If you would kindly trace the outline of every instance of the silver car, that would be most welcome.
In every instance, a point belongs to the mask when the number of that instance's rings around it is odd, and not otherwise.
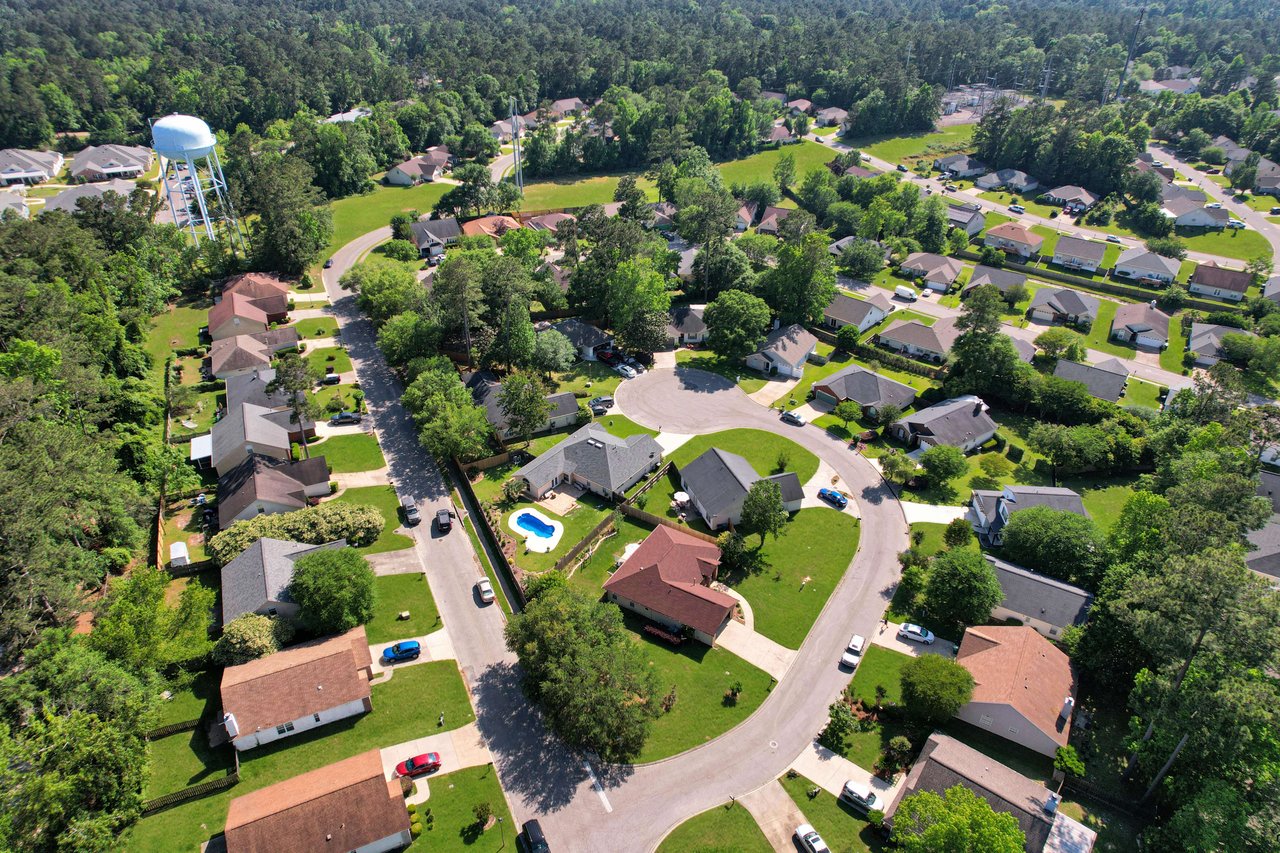
[[[636,372],[626,364],[620,363],[614,367],[615,371],[625,378],[630,379],[636,377]]]
[[[800,841],[802,848],[810,853],[829,853],[829,848],[818,833],[814,829],[810,824],[801,824],[795,831],[796,838]]]
[[[915,642],[927,645],[932,645],[935,641],[935,635],[930,631],[916,624],[908,623],[904,623],[899,628],[897,632],[897,637],[902,640]]]

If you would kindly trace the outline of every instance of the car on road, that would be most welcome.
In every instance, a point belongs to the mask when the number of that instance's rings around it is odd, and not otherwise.
[[[534,819],[526,822],[523,826],[519,836],[519,845],[527,853],[550,853],[550,848],[538,820]]]
[[[335,426],[357,424],[362,423],[362,415],[355,412],[343,411],[332,416],[329,420],[330,425]]]
[[[482,602],[487,604],[493,602],[496,598],[494,590],[491,583],[487,577],[477,581],[475,587],[478,594]]]
[[[897,164],[897,171],[905,173],[909,171],[907,166],[903,164]]]
[[[863,162],[871,162],[872,158],[870,154],[864,153],[860,153],[860,160]]]
[[[382,655],[383,659],[389,662],[398,662],[418,659],[421,653],[421,647],[418,641],[409,640],[397,643],[384,649]]]
[[[1120,243],[1121,241],[1119,237],[1113,234],[1109,234],[1106,238],[1106,242],[1116,243]]]
[[[321,377],[320,384],[327,386],[331,386],[340,384],[342,380],[340,374],[336,373],[329,373]]]
[[[1221,174],[1221,169],[1217,168],[1213,168],[1206,170],[1206,175],[1217,175]]]
[[[944,190],[948,192],[958,192],[959,188],[957,185],[951,184],[944,185]]]
[[[420,523],[421,518],[415,497],[407,495],[401,499],[401,508],[404,514],[407,526],[415,526]]]
[[[328,269],[332,268],[334,262],[332,256],[324,261],[323,268]]]
[[[818,497],[841,509],[847,508],[848,503],[848,499],[841,493],[833,489],[824,487],[819,490]]]
[[[635,378],[637,374],[635,370],[629,366],[623,363],[619,363],[614,366],[614,370],[622,376],[627,379]]]
[[[795,836],[799,841],[803,850],[808,851],[808,853],[829,853],[829,848],[818,833],[814,829],[810,824],[801,824],[795,831]]]
[[[452,518],[452,513],[447,509],[441,509],[436,512],[435,519],[435,523],[438,530],[442,533],[446,533],[450,531],[453,523]]]
[[[431,773],[439,770],[441,766],[441,761],[438,753],[433,752],[416,755],[396,765],[396,776],[411,777]]]
[[[853,780],[846,780],[838,799],[864,815],[876,807],[878,801],[875,793],[871,790],[870,786]]]
[[[1242,229],[1246,228],[1246,224],[1241,220],[1232,218],[1228,220],[1227,227],[1234,229]]]
[[[781,415],[781,420],[787,423],[798,426],[803,426],[806,422],[803,416],[794,411],[783,411]]]
[[[841,665],[852,669],[856,669],[865,650],[866,640],[862,635],[854,634],[851,638],[848,645],[841,658]]]
[[[1008,209],[1012,212],[1016,214],[1025,214],[1025,206],[1018,204],[1011,204]]]
[[[920,643],[926,645],[932,645],[935,641],[935,635],[930,631],[916,624],[910,623],[904,623],[897,629],[897,637],[902,640]]]
[[[1221,209],[1223,205],[1219,202],[1212,202],[1204,205],[1205,209]]]

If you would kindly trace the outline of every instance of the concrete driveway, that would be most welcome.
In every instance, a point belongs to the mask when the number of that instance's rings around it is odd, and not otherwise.
[[[492,757],[481,736],[477,725],[473,722],[466,726],[437,734],[427,735],[391,746],[380,750],[384,772],[390,779],[394,774],[396,765],[410,757],[431,752],[439,753],[442,768],[435,775],[442,775],[466,768],[487,764],[492,761]],[[417,779],[420,794],[430,783],[431,776],[422,776]],[[421,801],[428,799],[424,795],[416,800]]]
[[[934,505],[903,501],[902,505],[907,521],[912,524],[919,523],[935,523],[946,524],[957,518],[964,518],[969,511],[969,506]]]
[[[875,806],[884,811],[905,781],[906,774],[900,774],[892,784],[874,776],[872,772],[825,748],[814,741],[798,757],[791,767],[835,796],[839,796],[846,781],[851,780],[870,786],[879,801]]]
[[[947,657],[954,658],[956,651],[956,643],[940,638],[936,638],[934,643],[927,645],[897,638],[898,623],[889,622],[876,627],[870,634],[872,643],[887,648],[915,657],[924,654],[935,654]]]
[[[371,669],[375,676],[385,672],[392,672],[416,664],[457,658],[451,640],[446,629],[442,628],[434,632],[417,637],[406,637],[391,641],[369,645],[370,653],[373,661]],[[421,645],[422,653],[417,660],[392,663],[385,662],[381,656],[384,649],[404,640],[417,640]]]
[[[794,838],[796,827],[809,822],[795,802],[776,779],[737,799],[739,803],[751,813],[772,847],[778,853],[793,853],[800,849]]]
[[[781,645],[735,620],[730,620],[716,640],[716,645],[743,659],[768,673],[780,682],[798,653]]]

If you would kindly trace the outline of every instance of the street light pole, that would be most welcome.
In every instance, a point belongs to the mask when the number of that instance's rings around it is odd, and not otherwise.
[[[500,832],[502,843],[500,849],[505,849],[505,833],[504,820],[500,815],[497,820],[500,827]]]

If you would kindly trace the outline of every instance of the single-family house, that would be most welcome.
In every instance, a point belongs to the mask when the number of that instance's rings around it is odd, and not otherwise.
[[[772,126],[767,134],[765,138],[765,142],[781,145],[797,142],[798,140],[792,132],[785,124],[780,123]]]
[[[567,213],[560,212],[538,215],[525,220],[524,227],[537,231],[555,233],[562,223],[569,221],[576,221],[576,217]]]
[[[959,228],[971,238],[977,236],[986,226],[986,214],[979,205],[969,202],[955,205],[948,205],[946,211],[949,227]]]
[[[1128,278],[1141,282],[1156,282],[1168,284],[1176,279],[1181,266],[1180,261],[1162,256],[1148,250],[1143,245],[1124,250],[1119,256],[1113,272],[1114,276]]]
[[[676,227],[677,206],[670,202],[662,201],[649,204],[653,219],[649,227],[667,234],[674,231]]]
[[[712,646],[720,632],[732,617],[737,601],[725,592],[712,588],[717,579],[721,555],[716,545],[667,526],[657,526],[604,584],[606,600],[661,624],[674,633],[690,632],[696,640]]]
[[[808,114],[812,112],[813,106],[812,102],[803,98],[798,98],[788,102],[787,107],[793,116],[797,116],[803,114]]]
[[[1181,95],[1195,92],[1198,88],[1198,78],[1191,80],[1182,79],[1172,80],[1144,80],[1139,83],[1139,92],[1158,95],[1164,93],[1172,93],[1176,95]]]
[[[552,102],[546,111],[551,115],[558,118],[561,118],[584,111],[587,105],[580,99],[576,97],[558,99]]]
[[[920,279],[924,287],[940,292],[946,292],[958,277],[964,268],[963,264],[957,259],[932,253],[916,252],[907,256],[900,266],[899,271],[906,276]]]
[[[1091,396],[1116,403],[1124,395],[1130,370],[1119,359],[1111,358],[1093,365],[1073,361],[1059,357],[1053,376],[1069,381],[1080,382],[1085,386]]]
[[[218,524],[223,530],[238,521],[251,519],[259,515],[291,512],[305,507],[317,499],[330,493],[328,467],[324,456],[316,456],[300,461],[292,462],[254,453],[218,478]]]
[[[1010,485],[1001,490],[972,490],[970,502],[973,528],[982,544],[989,546],[1002,546],[1002,530],[1015,512],[1034,507],[1044,507],[1088,517],[1080,495],[1069,488],[1014,485]]]
[[[818,111],[815,115],[815,122],[819,127],[839,126],[848,118],[848,111],[835,107],[829,107]]]
[[[268,366],[236,374],[228,377],[225,382],[227,411],[232,411],[245,404],[268,409],[270,413],[261,416],[287,430],[291,442],[300,442],[304,435],[309,440],[315,437],[315,422],[304,415],[300,423],[294,420],[288,393],[280,389],[267,391],[275,377],[276,371]],[[300,397],[307,392],[299,392]]]
[[[59,152],[9,148],[0,150],[0,187],[15,184],[36,184],[50,180],[60,174],[65,164],[64,156]]]
[[[777,235],[780,222],[788,216],[792,211],[791,209],[773,206],[767,206],[760,216],[760,220],[757,226],[757,232],[765,234]]]
[[[488,129],[491,136],[503,144],[511,142],[513,138],[513,126],[511,120],[498,120],[490,124]]]
[[[828,245],[828,253],[837,259],[842,257],[847,248],[859,243],[870,243],[880,250],[883,257],[886,261],[891,253],[890,249],[878,241],[872,241],[856,235],[850,235],[834,241]]]
[[[964,178],[982,175],[989,171],[989,167],[973,156],[969,154],[960,153],[937,159],[933,162],[933,168],[940,172],[946,173],[955,178]]]
[[[1051,758],[1059,747],[1067,745],[1076,687],[1075,675],[1068,656],[1029,626],[975,626],[966,630],[955,660],[974,677],[972,699],[956,715],[959,719]]]
[[[708,330],[704,318],[705,305],[677,305],[669,308],[668,339],[676,346],[693,343],[700,343],[706,340]]]
[[[462,225],[462,233],[467,236],[487,236],[496,240],[508,231],[520,228],[520,223],[514,218],[504,215],[494,215],[481,217],[468,221]]]
[[[1002,333],[1011,343],[1013,346],[1018,358],[1022,361],[1029,364],[1033,361],[1037,350],[1034,344],[1021,338],[1016,338],[1004,333]]]
[[[885,347],[914,357],[931,359],[939,362],[944,361],[960,334],[960,330],[956,326],[956,317],[939,318],[931,327],[917,320],[899,320],[876,335],[876,342]]]
[[[860,405],[865,417],[876,418],[883,407],[892,406],[900,410],[906,409],[914,402],[916,393],[914,388],[857,365],[851,365],[815,383],[813,387],[815,400],[834,406],[844,401],[852,401]]]
[[[1188,290],[1192,293],[1235,302],[1242,301],[1253,282],[1250,272],[1219,266],[1216,262],[1210,261],[1198,265],[1188,280]]]
[[[1207,208],[1203,201],[1184,194],[1172,194],[1161,203],[1161,212],[1179,227],[1213,228],[1218,229],[1225,228],[1230,218],[1229,212],[1222,208]]]
[[[336,113],[329,116],[323,121],[328,124],[351,123],[372,116],[372,112],[368,107],[357,106],[350,110]]]
[[[1227,335],[1246,335],[1254,338],[1254,333],[1236,327],[1214,324],[1197,322],[1192,324],[1186,348],[1195,355],[1195,365],[1201,367],[1211,367],[1224,357],[1223,340]]]
[[[1102,265],[1106,250],[1106,244],[1067,235],[1060,235],[1053,254],[1052,263],[1073,270],[1081,270],[1093,273]]]
[[[857,328],[860,333],[865,332],[880,322],[893,311],[894,307],[885,294],[878,292],[865,299],[838,291],[831,302],[824,310],[823,317],[824,327],[837,330],[851,325]]]
[[[1280,197],[1280,174],[1272,175],[1261,175],[1255,179],[1253,190],[1256,195],[1267,195],[1275,197]]]
[[[1144,347],[1162,349],[1168,345],[1170,316],[1153,305],[1145,303],[1123,303],[1117,306],[1111,329],[1111,338]]]
[[[515,472],[514,476],[523,480],[533,498],[537,501],[562,482],[569,482],[607,498],[621,495],[644,476],[661,465],[663,452],[661,446],[648,434],[635,435],[622,439],[615,437],[596,421],[587,424]]]
[[[304,773],[232,799],[225,824],[225,848],[228,853],[310,853],[323,850],[379,853],[406,848],[412,841],[409,818],[399,780],[386,780],[379,749],[372,750]]]
[[[151,167],[154,161],[154,156],[151,148],[110,144],[85,148],[74,156],[70,171],[71,177],[78,181],[94,182],[115,179],[135,179],[145,174]]]
[[[596,361],[595,348],[611,342],[611,337],[606,333],[597,327],[575,318],[570,318],[551,324],[550,328],[565,336],[578,352],[581,358],[588,361]]]
[[[498,437],[505,441],[516,435],[501,404],[502,383],[491,371],[477,371],[464,379],[476,404],[484,408],[486,419]],[[543,432],[567,428],[577,422],[579,407],[577,400],[572,392],[562,392],[544,395],[550,407],[547,417],[535,432]]]
[[[437,145],[424,153],[389,168],[385,178],[386,183],[395,186],[412,186],[426,182],[431,182],[442,176],[451,163],[451,154],[447,147]]]
[[[214,341],[209,349],[208,366],[210,374],[219,379],[227,379],[235,375],[247,373],[270,367],[273,355],[278,352],[297,347],[299,342],[298,330],[292,326],[285,326],[256,334],[243,334]]]
[[[1263,297],[1280,304],[1280,275],[1271,277],[1263,287],[1262,292]]]
[[[292,618],[298,614],[298,606],[289,593],[295,562],[300,558],[319,551],[346,548],[346,541],[341,539],[321,545],[313,545],[265,537],[256,540],[221,569],[222,624],[225,625],[241,615],[254,614]]]
[[[0,217],[3,217],[5,213],[10,212],[19,218],[25,219],[29,218],[30,212],[25,197],[17,192],[11,191],[0,191]]]
[[[714,447],[707,450],[679,470],[681,489],[689,494],[692,505],[710,528],[716,530],[728,525],[737,525],[741,520],[743,504],[752,485],[760,480],[776,483],[780,490],[784,507],[790,512],[799,511],[804,497],[802,485],[794,472],[786,472],[765,477],[760,476],[746,459],[738,455]]]
[[[410,227],[413,242],[419,251],[420,257],[426,258],[442,255],[448,246],[455,244],[463,233],[461,227],[456,217],[446,217],[438,219],[425,219],[414,222]]]
[[[859,178],[871,178],[881,173],[861,166],[842,155],[825,162],[825,166],[838,178],[849,175]]]
[[[1089,325],[1097,318],[1100,302],[1096,297],[1072,289],[1044,287],[1038,290],[1031,299],[1027,313],[1031,319],[1048,323],[1067,323],[1075,325]]]
[[[767,100],[773,100],[778,101],[785,105],[789,101],[785,93],[771,90],[764,90],[759,93],[759,98]]]
[[[694,265],[700,250],[698,246],[691,245],[679,239],[674,239],[669,242],[668,246],[669,250],[677,253],[676,274],[679,279],[687,284],[694,281]]]
[[[1259,481],[1256,495],[1269,498],[1274,512],[1263,527],[1248,534],[1247,539],[1252,547],[1245,555],[1246,564],[1253,571],[1264,577],[1273,586],[1280,586],[1280,475],[1264,469],[1258,473]],[[1271,464],[1275,462],[1277,449],[1273,447],[1264,456],[1264,463],[1269,455]]]
[[[1093,850],[1097,833],[1064,813],[1059,807],[1060,796],[1003,764],[947,735],[935,731],[928,739],[905,781],[896,791],[884,811],[886,824],[891,826],[901,804],[906,797],[926,791],[941,797],[953,787],[962,786],[986,801],[996,813],[1012,815],[1024,837],[1024,853],[1089,853]]]
[[[364,627],[359,626],[342,634],[300,644],[247,663],[228,667],[223,672],[220,691],[224,714],[222,723],[234,747],[242,751],[371,710],[370,685],[372,659]]]
[[[222,475],[237,466],[249,456],[260,455],[280,460],[289,460],[291,444],[288,429],[265,416],[273,414],[270,408],[244,403],[229,409],[225,416],[212,425],[211,431],[212,438],[212,467]]]
[[[970,394],[944,401],[902,418],[891,426],[891,432],[899,440],[911,447],[954,446],[967,453],[978,448],[994,437],[999,427],[989,414],[989,407],[979,398]]]
[[[735,216],[735,231],[739,232],[743,232],[753,225],[758,211],[758,205],[754,202],[743,202],[738,209]]]
[[[559,290],[563,293],[568,292],[572,271],[557,263],[549,262],[545,262],[540,266],[536,272],[547,277],[552,281],[554,281]]]
[[[292,295],[288,284],[273,274],[253,272],[234,276],[224,282],[221,291],[223,301],[232,294],[246,298],[250,303],[264,312],[267,316],[268,323],[278,323],[286,320]]]
[[[989,229],[984,238],[984,245],[1001,250],[1024,260],[1039,255],[1045,239],[1026,226],[1016,222],[1006,222]]]
[[[1062,206],[1070,211],[1086,211],[1092,208],[1101,199],[1098,195],[1084,188],[1073,185],[1065,185],[1049,190],[1040,197],[1045,203]]]
[[[1033,191],[1039,186],[1038,180],[1022,171],[1014,169],[1002,169],[990,172],[978,178],[975,182],[976,187],[986,190],[1005,189],[1011,192],[1022,193]]]
[[[232,293],[224,296],[208,310],[208,332],[211,339],[216,341],[241,335],[251,335],[264,332],[269,329],[271,322],[266,312],[255,304],[255,300],[245,295]]]
[[[48,200],[41,211],[45,213],[56,210],[72,214],[79,209],[78,202],[82,199],[103,197],[110,193],[114,193],[128,199],[137,186],[134,182],[121,179],[112,179],[96,183],[69,187]]]
[[[992,610],[991,618],[998,621],[1018,620],[1049,639],[1059,638],[1066,628],[1082,625],[1086,620],[1094,598],[1091,593],[1061,581],[1004,561],[990,555],[983,555],[995,573],[1003,594],[1002,602]]]
[[[963,288],[961,292],[961,298],[967,298],[976,288],[984,286],[994,286],[1004,297],[1017,287],[1024,286],[1026,282],[1026,275],[1014,271],[983,265],[976,265],[972,272],[969,281]]]
[[[1149,160],[1144,160],[1141,156],[1133,162],[1132,167],[1138,172],[1150,172],[1158,175],[1164,180],[1172,182],[1177,176],[1175,171],[1172,167],[1166,166],[1157,166]]]
[[[807,358],[816,350],[817,338],[800,325],[794,324],[771,331],[766,337],[764,344],[754,353],[746,357],[745,362],[747,366],[769,376],[783,376],[791,378],[797,378],[802,375]]]

